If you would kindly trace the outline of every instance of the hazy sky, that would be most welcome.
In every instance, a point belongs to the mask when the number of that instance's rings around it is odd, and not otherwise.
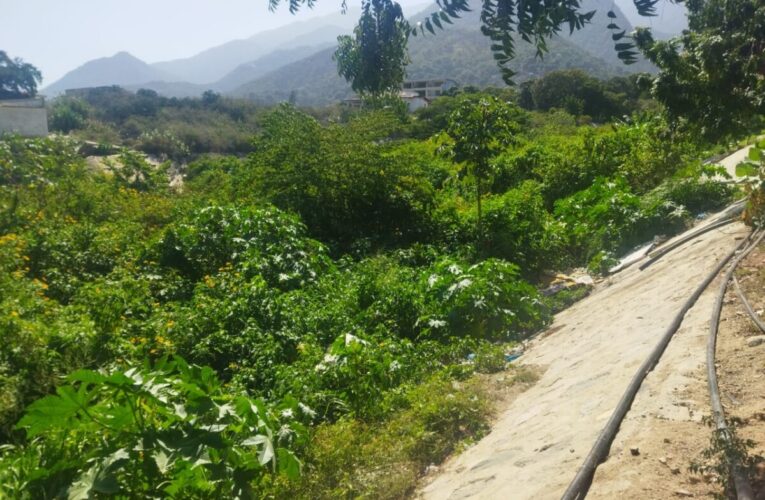
[[[108,56],[124,50],[149,63],[191,56],[205,49],[239,38],[246,38],[257,32],[317,16],[340,12],[341,0],[318,0],[315,8],[291,16],[285,4],[273,13],[268,11],[266,0],[0,0],[0,49],[35,65],[43,71],[44,85],[50,84],[72,69],[91,59]],[[427,0],[399,0],[408,16]],[[348,5],[356,8],[361,2],[349,0]]]

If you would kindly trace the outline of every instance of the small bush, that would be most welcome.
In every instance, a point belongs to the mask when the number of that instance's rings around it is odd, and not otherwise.
[[[526,181],[517,188],[508,191],[504,194],[486,200],[484,219],[484,240],[479,251],[483,257],[498,257],[517,264],[525,276],[534,276],[544,269],[552,267],[558,258],[561,243],[551,216],[545,209],[540,185],[532,181]]]

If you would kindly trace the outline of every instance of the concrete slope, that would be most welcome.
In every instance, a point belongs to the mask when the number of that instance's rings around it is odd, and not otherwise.
[[[712,231],[680,247],[644,271],[633,266],[599,284],[591,295],[558,315],[550,329],[533,340],[521,363],[540,366],[546,370],[536,385],[518,397],[502,413],[488,436],[444,466],[441,473],[422,487],[419,494],[425,498],[440,499],[480,498],[495,499],[558,499],[577,471],[638,367],[654,347],[682,304],[715,266],[749,231],[742,223],[736,223]],[[661,411],[664,418],[697,419],[677,397],[676,389],[685,385],[704,362],[704,336],[715,287],[713,283],[690,312],[651,377],[652,384],[644,384],[628,417],[633,427],[640,428],[641,411]],[[630,485],[608,484],[598,497],[607,498],[617,492],[623,497]],[[620,434],[615,445],[619,450],[628,444]]]

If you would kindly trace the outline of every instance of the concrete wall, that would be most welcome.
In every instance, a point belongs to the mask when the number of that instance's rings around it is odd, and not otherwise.
[[[0,134],[7,133],[16,133],[24,136],[35,137],[39,137],[48,135],[47,117],[47,111],[44,106],[34,105],[22,106],[20,102],[6,101],[0,101]]]

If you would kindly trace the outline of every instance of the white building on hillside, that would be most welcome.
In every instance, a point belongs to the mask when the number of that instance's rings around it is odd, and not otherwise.
[[[458,86],[457,81],[450,79],[438,79],[434,80],[419,80],[405,81],[398,95],[406,104],[410,113],[429,105],[432,100],[442,95],[449,90]],[[343,100],[344,105],[355,108],[362,106],[362,100],[357,95]]]

